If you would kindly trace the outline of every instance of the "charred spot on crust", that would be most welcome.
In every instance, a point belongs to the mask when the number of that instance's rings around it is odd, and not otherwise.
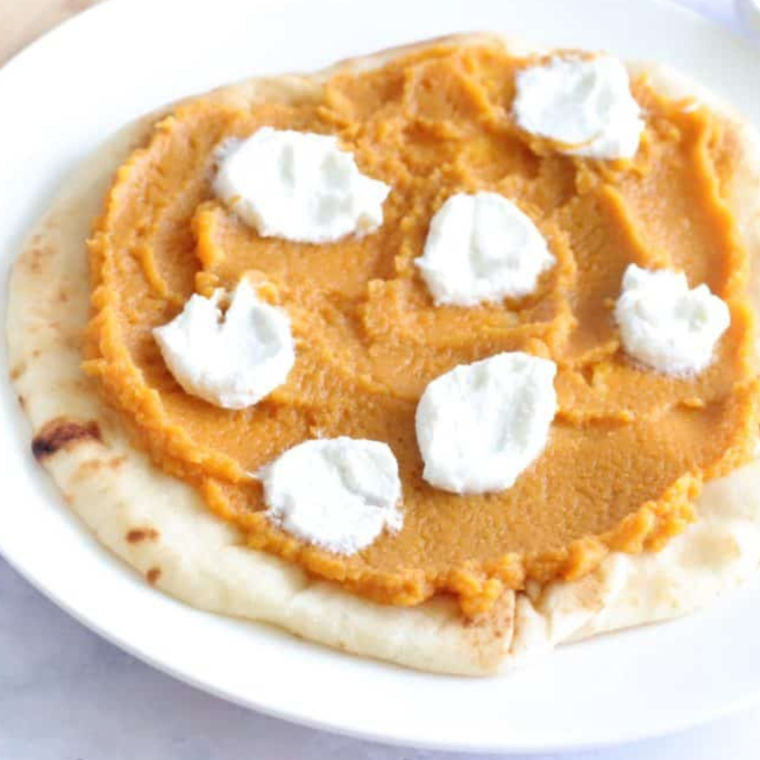
[[[125,537],[128,543],[138,543],[144,540],[156,540],[159,536],[159,532],[153,528],[148,527],[144,528],[133,529],[127,532]]]
[[[155,584],[160,577],[161,573],[161,569],[158,567],[153,567],[148,570],[146,574],[146,578],[150,584]]]
[[[93,440],[102,441],[100,429],[96,421],[83,423],[63,418],[55,418],[44,425],[34,438],[32,442],[32,450],[34,457],[40,461],[62,449],[81,441]]]

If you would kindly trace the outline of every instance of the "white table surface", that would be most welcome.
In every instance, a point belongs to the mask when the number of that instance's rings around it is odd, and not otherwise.
[[[336,736],[287,724],[221,701],[163,675],[99,638],[54,606],[0,559],[0,760],[313,760],[324,758],[335,760],[464,760],[470,756],[398,749]],[[659,760],[671,757],[686,760],[757,760],[760,754],[760,707],[745,713],[668,738],[612,749],[567,755],[568,760]],[[731,0],[678,0],[736,28]]]

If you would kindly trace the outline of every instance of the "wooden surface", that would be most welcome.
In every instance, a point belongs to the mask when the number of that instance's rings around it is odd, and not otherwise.
[[[44,32],[78,12],[94,4],[100,0],[0,0],[0,66],[16,53]]]

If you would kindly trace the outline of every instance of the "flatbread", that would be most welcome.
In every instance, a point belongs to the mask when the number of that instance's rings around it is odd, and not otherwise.
[[[194,489],[157,469],[127,438],[117,415],[100,401],[93,383],[80,370],[82,336],[89,314],[88,260],[85,242],[114,173],[134,148],[145,142],[161,112],[126,127],[88,159],[29,237],[11,277],[7,329],[12,381],[33,428],[33,452],[55,480],[67,503],[102,543],[161,590],[196,607],[223,614],[272,623],[292,633],[335,648],[428,671],[468,675],[484,675],[521,666],[544,655],[560,642],[679,615],[709,603],[716,595],[752,576],[760,562],[760,460],[707,485],[699,502],[699,520],[658,554],[610,555],[595,572],[579,581],[505,593],[488,616],[474,623],[463,620],[454,601],[438,597],[412,609],[380,605],[344,591],[339,585],[311,578],[304,571],[273,556],[244,547],[235,528],[213,516]],[[753,257],[752,295],[760,310],[760,142],[747,124],[707,93],[666,69],[646,67],[656,87],[676,96],[696,95],[730,119],[746,158],[727,193]],[[321,83],[339,71],[369,69],[431,43],[421,43],[341,63],[319,74],[251,80],[216,91],[212,96],[222,101],[292,100],[317,97]],[[455,45],[504,44],[514,53],[536,52],[524,44],[488,35],[462,35],[436,42]]]

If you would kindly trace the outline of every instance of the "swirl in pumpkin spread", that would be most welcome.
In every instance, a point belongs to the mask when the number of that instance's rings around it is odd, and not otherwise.
[[[240,528],[251,548],[271,552],[378,601],[409,606],[440,592],[455,593],[468,616],[484,611],[504,588],[522,588],[527,580],[576,579],[594,568],[610,549],[634,553],[661,547],[694,517],[693,504],[703,481],[726,473],[748,459],[757,426],[752,314],[745,295],[746,254],[723,196],[737,159],[735,139],[728,124],[706,111],[663,99],[641,78],[632,83],[633,94],[646,113],[646,127],[637,155],[631,162],[605,163],[562,156],[548,142],[523,133],[510,116],[516,71],[529,63],[488,46],[468,49],[432,48],[376,70],[337,76],[324,85],[301,86],[296,97],[252,104],[232,95],[213,95],[183,104],[157,125],[151,140],[120,169],[90,243],[94,295],[85,366],[158,466],[196,486],[211,509]],[[556,361],[559,409],[544,453],[506,492],[462,497],[435,489],[424,481],[414,425],[415,406],[428,382],[457,365],[518,349]],[[381,228],[371,235],[316,246],[260,237],[213,197],[214,150],[226,137],[246,137],[263,125],[337,135],[364,173],[392,185]],[[264,518],[261,484],[251,475],[291,446],[321,434],[387,441],[398,459],[403,486],[404,527],[352,557],[334,555],[296,540]],[[208,296],[217,287],[232,289],[243,276],[267,284],[263,292],[290,313],[298,357],[286,383],[257,405],[241,411],[222,410],[183,392],[167,369],[150,330],[172,319],[194,291]],[[421,253],[432,216],[452,193],[491,190],[514,200],[543,233],[558,264],[542,275],[536,293],[521,300],[468,308],[435,306],[412,261]],[[705,283],[730,306],[731,321],[711,365],[696,377],[682,380],[637,367],[624,356],[611,312],[628,264],[684,270],[691,283]]]

